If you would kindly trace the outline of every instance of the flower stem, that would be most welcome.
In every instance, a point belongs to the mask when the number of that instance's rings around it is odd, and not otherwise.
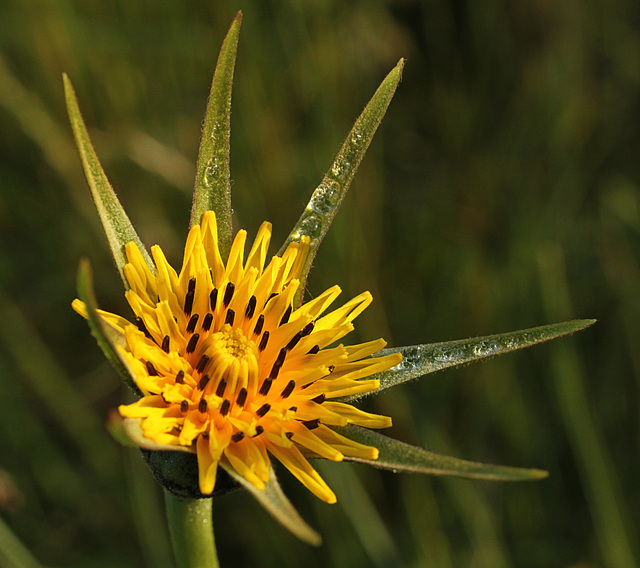
[[[165,503],[168,522],[177,568],[219,568],[212,523],[212,499],[196,499],[180,498],[165,490]]]

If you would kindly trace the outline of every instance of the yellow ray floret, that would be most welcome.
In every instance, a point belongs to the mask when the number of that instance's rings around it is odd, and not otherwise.
[[[325,502],[335,502],[335,496],[306,458],[321,457],[339,462],[346,457],[376,460],[379,450],[350,440],[332,430],[331,426],[357,425],[383,429],[391,424],[390,418],[368,413],[332,399],[377,390],[380,381],[370,376],[399,364],[400,354],[371,357],[386,344],[382,339],[354,346],[331,346],[353,329],[353,321],[372,301],[368,291],[325,314],[341,291],[336,285],[299,308],[293,305],[309,250],[308,237],[289,245],[282,256],[266,261],[272,225],[263,223],[245,261],[246,231],[237,232],[226,265],[219,254],[215,213],[209,212],[189,232],[180,273],[174,271],[157,245],[150,249],[157,269],[152,273],[137,247],[131,242],[125,248],[128,261],[123,270],[130,288],[125,295],[135,315],[135,323],[108,312],[98,311],[103,320],[123,337],[123,343],[118,348],[143,396],[136,403],[120,406],[120,415],[137,423],[146,446],[156,444],[197,454],[200,491],[205,494],[213,492],[219,463],[231,468],[260,490],[269,479],[270,459],[277,459],[312,492]],[[73,308],[87,318],[86,306],[76,299]]]

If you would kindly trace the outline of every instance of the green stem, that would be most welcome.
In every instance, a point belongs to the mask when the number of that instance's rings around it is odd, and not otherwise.
[[[187,499],[178,497],[165,490],[165,500],[167,517],[177,568],[219,568],[219,564],[216,551],[212,522],[212,499]]]

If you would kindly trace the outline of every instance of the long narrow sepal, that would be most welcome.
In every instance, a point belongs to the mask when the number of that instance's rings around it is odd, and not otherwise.
[[[232,88],[238,41],[242,20],[242,12],[238,12],[222,44],[213,78],[204,121],[198,158],[190,225],[199,224],[204,213],[210,210],[215,211],[218,225],[218,239],[220,251],[223,260],[227,259],[231,247],[232,231],[230,185],[230,121]]]
[[[91,332],[107,359],[116,370],[127,385],[136,390],[132,377],[124,363],[119,356],[116,347],[118,345],[124,346],[126,342],[123,335],[104,323],[97,312],[97,304],[94,293],[92,272],[89,260],[81,260],[77,277],[77,285],[78,297],[85,305],[87,313],[87,319]]]
[[[177,568],[220,568],[215,545],[212,518],[212,507],[213,499],[187,499],[175,496],[165,489],[165,503],[170,534]]]
[[[548,476],[548,472],[538,469],[520,468],[479,463],[441,455],[396,440],[367,429],[355,426],[337,427],[333,426],[336,431],[356,442],[377,448],[380,452],[377,460],[347,457],[344,460],[367,464],[382,469],[445,476],[449,476],[496,481],[523,481],[544,479]]]
[[[68,76],[63,74],[65,96],[69,117],[85,174],[117,267],[127,290],[129,285],[124,275],[123,269],[127,261],[124,249],[125,245],[132,241],[137,245],[145,261],[152,273],[156,273],[155,266],[111,186],[101,165],[90,139],[80,111],[75,92]]]
[[[439,343],[384,349],[377,353],[376,357],[400,352],[404,359],[395,367],[371,377],[380,380],[380,386],[377,390],[341,398],[340,402],[347,402],[367,396],[431,373],[448,368],[455,367],[486,359],[528,347],[579,331],[595,323],[594,319],[585,319],[558,323],[501,334]]]
[[[262,490],[257,488],[240,475],[231,467],[220,464],[231,477],[239,484],[249,491],[264,508],[280,523],[299,539],[314,546],[319,546],[322,542],[321,536],[305,522],[284,494],[271,466],[269,472],[269,479]]]
[[[277,255],[282,255],[290,242],[300,240],[302,236],[308,236],[311,241],[310,253],[302,272],[301,281],[305,282],[314,257],[320,244],[333,220],[361,161],[385,113],[399,83],[404,65],[402,58],[381,84],[357,120],[319,186],[314,191],[308,204]],[[301,286],[296,296],[296,304],[300,303],[303,291]]]

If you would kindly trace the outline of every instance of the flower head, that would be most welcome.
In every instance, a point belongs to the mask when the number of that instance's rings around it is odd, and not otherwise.
[[[400,363],[400,353],[379,357],[369,357],[386,345],[382,339],[348,347],[336,343],[353,329],[353,321],[373,300],[366,291],[337,309],[326,313],[341,291],[336,285],[298,308],[293,304],[309,249],[309,238],[290,243],[282,256],[275,256],[266,264],[272,226],[263,223],[245,261],[246,231],[237,232],[226,266],[219,252],[215,213],[209,212],[189,232],[180,274],[170,266],[158,245],[150,249],[158,272],[154,276],[134,242],[124,247],[128,262],[123,269],[129,288],[125,295],[133,311],[136,323],[103,311],[102,318],[126,339],[118,349],[143,397],[135,403],[118,408],[122,417],[136,421],[149,442],[197,453],[200,492],[210,494],[214,489],[218,465],[222,462],[260,490],[269,479],[270,457],[276,458],[323,501],[335,502],[336,497],[307,460],[310,455],[341,462],[345,456],[372,460],[378,457],[378,449],[352,441],[332,430],[331,426],[357,425],[378,428],[390,427],[392,419],[363,411],[334,399],[378,389],[380,380],[366,378]],[[79,300],[74,305],[82,314],[87,312]]]

